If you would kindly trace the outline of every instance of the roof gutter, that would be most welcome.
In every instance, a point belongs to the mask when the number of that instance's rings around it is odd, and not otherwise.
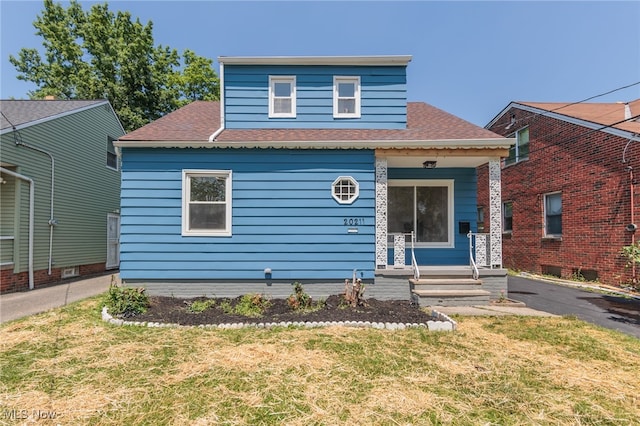
[[[34,272],[33,259],[34,237],[34,210],[35,188],[34,180],[26,176],[17,173],[0,166],[1,172],[14,177],[25,181],[29,183],[30,190],[29,191],[29,222],[28,227],[29,231],[28,244],[28,273],[29,289],[34,290]]]
[[[208,141],[116,141],[117,146],[132,147],[157,148],[261,148],[306,149],[436,149],[440,148],[457,149],[485,148],[490,149],[507,149],[515,143],[515,138],[460,139],[424,140],[409,141],[405,140],[352,140],[300,141],[218,141],[212,146],[211,136]],[[212,136],[217,136],[220,131],[216,131]]]
[[[218,129],[212,134],[208,137],[208,142],[214,142],[216,138],[220,135],[225,128],[225,113],[224,90],[224,63],[220,60],[220,74],[219,83],[220,97],[219,95],[220,101],[220,128]]]

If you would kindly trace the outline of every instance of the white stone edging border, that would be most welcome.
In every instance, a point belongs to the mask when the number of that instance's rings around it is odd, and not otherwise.
[[[116,318],[109,314],[106,305],[102,309],[102,320],[113,325],[122,326],[138,326],[154,328],[192,328],[225,329],[258,328],[285,327],[293,326],[300,327],[313,328],[331,326],[339,326],[382,329],[393,330],[403,330],[409,328],[428,328],[429,331],[455,331],[457,327],[457,323],[446,315],[437,311],[432,311],[432,316],[436,319],[427,321],[427,323],[387,323],[363,321],[311,322],[298,322],[260,323],[241,323],[219,324],[188,326],[170,323],[128,321]]]

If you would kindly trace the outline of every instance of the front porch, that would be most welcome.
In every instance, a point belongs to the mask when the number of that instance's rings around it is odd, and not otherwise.
[[[460,306],[487,305],[493,300],[498,300],[502,297],[507,297],[507,270],[502,268],[478,267],[478,278],[475,279],[472,267],[468,265],[450,265],[448,266],[418,266],[420,279],[414,278],[414,269],[410,266],[401,268],[395,267],[376,270],[374,284],[367,288],[367,297],[380,299],[399,298],[412,300],[423,306]]]

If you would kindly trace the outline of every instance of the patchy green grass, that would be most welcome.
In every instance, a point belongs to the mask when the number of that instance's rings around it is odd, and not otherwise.
[[[420,328],[396,331],[334,327],[315,329],[288,328],[221,330],[190,328],[168,329],[112,326],[101,321],[98,311],[98,298],[0,326],[0,424],[30,424],[39,413],[55,414],[55,424],[92,425],[150,424],[157,425],[248,425],[423,424],[494,425],[529,424],[632,425],[640,418],[640,340],[595,327],[573,318],[496,317],[482,318],[459,317],[457,333],[434,333]]]

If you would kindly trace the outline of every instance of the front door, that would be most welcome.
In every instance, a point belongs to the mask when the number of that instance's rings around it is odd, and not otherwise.
[[[107,252],[106,269],[115,269],[119,267],[119,248],[120,226],[120,215],[110,213],[107,217]]]

